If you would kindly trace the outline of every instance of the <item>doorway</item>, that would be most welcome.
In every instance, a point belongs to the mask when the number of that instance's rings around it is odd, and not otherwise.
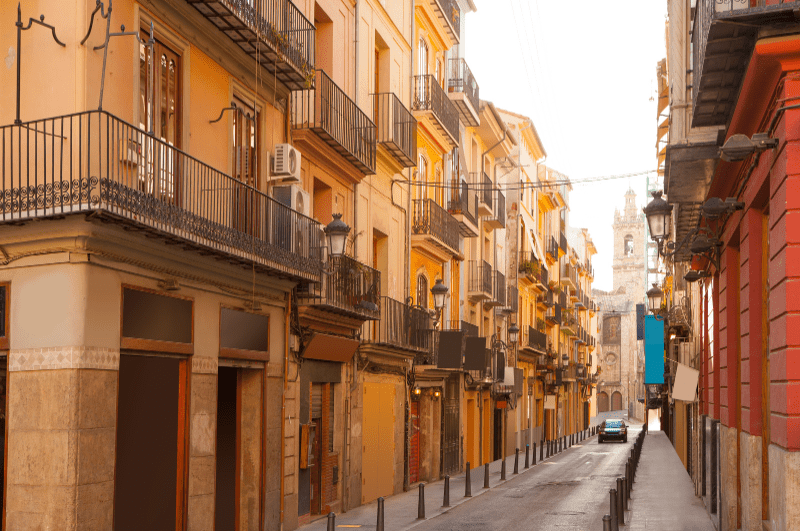
[[[419,400],[412,400],[410,403],[410,427],[411,433],[409,451],[409,483],[415,483],[419,481],[420,455],[420,404]]]
[[[120,356],[116,450],[116,478],[114,500],[114,530],[121,531],[147,529],[151,531],[173,531],[183,529],[185,501],[186,441],[186,400],[188,383],[187,360],[171,357],[124,353]]]
[[[503,455],[503,415],[505,410],[494,408],[494,429],[493,452],[493,460],[500,459]]]
[[[220,366],[218,375],[217,429],[216,440],[216,486],[215,519],[216,529],[243,530],[258,528],[261,515],[261,502],[262,436],[263,370]]]

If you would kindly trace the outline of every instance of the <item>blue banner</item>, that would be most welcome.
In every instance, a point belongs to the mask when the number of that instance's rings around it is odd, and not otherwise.
[[[657,320],[653,315],[646,315],[645,320],[645,384],[664,384],[665,353],[664,342],[664,320]]]

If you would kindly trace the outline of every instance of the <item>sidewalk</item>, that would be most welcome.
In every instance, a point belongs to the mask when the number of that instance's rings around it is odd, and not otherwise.
[[[665,433],[653,430],[651,425],[651,429],[645,438],[629,506],[630,511],[626,513],[626,525],[623,529],[634,531],[644,530],[673,531],[694,530],[701,531],[716,531],[714,526],[704,507],[701,499],[695,496],[692,482]]]
[[[506,458],[506,481],[500,481],[502,459],[490,463],[490,489],[484,489],[484,466],[471,469],[471,498],[464,497],[466,484],[464,472],[450,478],[450,507],[442,507],[444,488],[444,479],[425,484],[425,515],[428,520],[476,497],[505,482],[519,476],[513,475],[515,458],[513,454]],[[386,498],[384,506],[384,521],[386,530],[401,531],[409,529],[425,521],[417,519],[418,511],[419,488],[416,486],[407,492],[400,493]],[[375,528],[377,521],[377,500],[367,504],[354,508],[347,512],[336,515],[336,526]],[[327,518],[324,517],[298,528],[302,531],[327,531]],[[525,450],[521,447],[519,457],[519,475],[533,470],[533,455],[530,460],[531,467],[525,470]],[[540,448],[536,445],[536,460],[538,465]],[[531,455],[534,450],[531,445]]]

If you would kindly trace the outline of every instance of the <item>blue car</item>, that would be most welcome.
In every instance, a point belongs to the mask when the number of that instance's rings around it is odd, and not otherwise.
[[[598,443],[602,443],[607,440],[612,439],[620,440],[627,443],[627,427],[622,419],[605,419],[600,425],[598,437]]]

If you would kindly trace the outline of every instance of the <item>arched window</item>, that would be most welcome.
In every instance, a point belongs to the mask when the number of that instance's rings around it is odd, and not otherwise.
[[[632,235],[629,234],[624,237],[624,256],[628,257],[634,255],[634,244]]]
[[[418,305],[424,308],[428,308],[428,280],[423,274],[419,274],[417,280],[417,292],[416,301]]]

